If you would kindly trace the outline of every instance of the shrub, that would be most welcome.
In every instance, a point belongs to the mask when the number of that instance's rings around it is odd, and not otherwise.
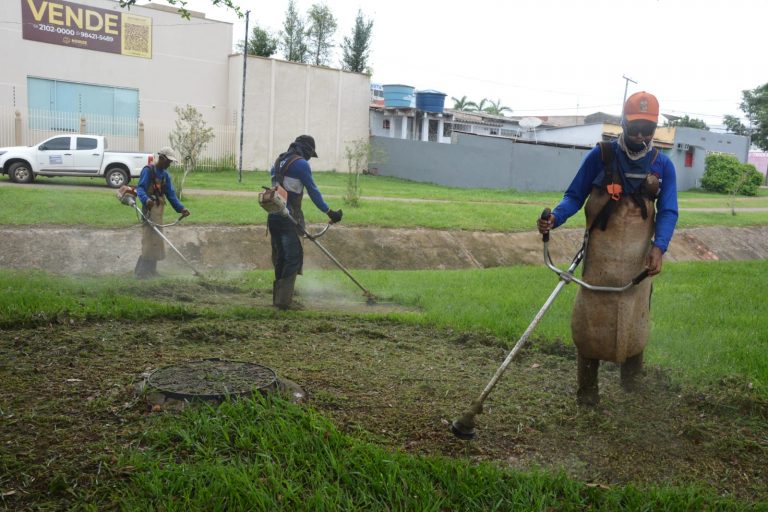
[[[762,182],[762,176],[752,164],[742,164],[735,156],[715,153],[707,155],[705,162],[705,171],[700,184],[704,190],[727,194],[735,194],[749,196],[753,196],[757,194],[758,189]]]

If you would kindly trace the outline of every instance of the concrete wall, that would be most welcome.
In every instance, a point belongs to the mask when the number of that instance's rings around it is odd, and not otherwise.
[[[393,139],[385,137],[372,137],[372,143],[382,149],[386,155],[385,161],[377,165],[378,173],[382,175],[463,188],[517,189],[523,191],[563,191],[568,187],[589,148],[560,147],[537,144],[516,143],[512,139],[459,133],[454,133],[454,141],[451,145],[408,140]]]
[[[731,134],[718,133],[687,127],[677,127],[675,133],[674,148],[665,152],[673,162],[676,169],[678,189],[683,190],[699,187],[705,170],[705,161],[707,154],[714,152],[730,154],[735,156],[740,162],[747,163],[749,147],[749,141],[747,137]],[[688,150],[693,153],[692,167],[685,167],[685,150],[678,147],[682,145],[688,145]]]
[[[232,24],[194,17],[189,21],[180,18],[178,13],[136,6],[128,10],[119,8],[116,2],[104,0],[76,0],[79,4],[152,18],[152,59],[77,48],[23,39],[21,5],[23,0],[1,0],[0,11],[0,47],[6,49],[3,58],[3,74],[0,85],[0,105],[25,112],[28,108],[27,78],[31,77],[136,89],[138,90],[142,119],[176,119],[174,107],[190,104],[199,110],[208,124],[223,124],[231,121],[232,115],[227,95],[228,57],[231,51]]]
[[[345,148],[352,141],[368,138],[369,128],[368,106],[370,99],[370,79],[367,75],[249,55],[247,64],[243,164],[244,169],[268,169],[278,154],[286,149],[298,135],[307,134],[314,136],[319,157],[311,162],[313,169],[347,171]],[[235,104],[241,100],[242,54],[230,57],[230,103]]]

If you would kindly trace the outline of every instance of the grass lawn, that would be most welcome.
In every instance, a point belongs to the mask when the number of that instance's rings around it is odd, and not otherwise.
[[[8,510],[233,510],[544,510],[768,510],[768,304],[763,299],[768,260],[729,262],[667,263],[654,285],[651,334],[643,389],[627,394],[618,385],[617,365],[605,362],[600,369],[601,406],[586,410],[574,404],[575,356],[569,324],[576,285],[566,286],[487,402],[478,420],[478,438],[470,443],[453,438],[447,426],[477,396],[557,284],[556,276],[544,267],[530,266],[454,271],[354,271],[354,275],[383,301],[379,308],[364,305],[358,289],[338,271],[308,271],[298,279],[298,299],[306,309],[279,313],[271,309],[271,273],[258,271],[205,279],[173,278],[141,283],[127,277],[58,276],[41,272],[0,269],[0,455],[0,506]],[[555,205],[560,194],[523,194],[513,191],[461,190],[364,175],[362,207],[344,209],[347,224],[501,231],[529,230],[542,207]],[[214,404],[154,404],[137,385],[151,369],[203,358],[260,362],[303,387],[309,399],[299,405],[275,395]],[[47,224],[116,227],[135,224],[135,215],[104,186],[70,189],[53,180],[46,187],[0,186],[0,223],[10,225]],[[257,224],[265,220],[253,197],[192,194],[185,201],[193,214],[188,223]],[[188,189],[254,191],[266,181],[266,173],[245,173],[242,185],[231,173],[192,173]],[[681,212],[680,225],[766,225],[767,212]],[[317,182],[335,208],[346,189],[346,174],[317,173]],[[695,192],[680,194],[681,206],[730,208],[727,197]],[[763,189],[757,198],[738,198],[736,207],[768,206],[768,196]],[[310,206],[309,221],[321,218]]]

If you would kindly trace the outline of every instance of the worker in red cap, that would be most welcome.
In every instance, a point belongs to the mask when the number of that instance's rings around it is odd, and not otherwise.
[[[663,255],[667,250],[678,219],[677,193],[675,168],[671,160],[654,146],[654,137],[659,115],[659,102],[654,95],[644,91],[631,95],[625,102],[622,115],[622,132],[616,141],[601,142],[588,153],[563,198],[548,217],[538,219],[538,231],[543,234],[563,224],[585,204],[586,223],[583,280],[591,285],[615,287],[624,285],[646,268],[650,277],[661,272]],[[571,328],[578,355],[577,401],[580,405],[595,406],[599,402],[598,371],[601,360],[619,363],[621,386],[629,392],[637,389],[642,372],[643,353],[650,332],[650,311],[651,279],[646,279],[625,292],[609,293],[579,289],[572,314]]]

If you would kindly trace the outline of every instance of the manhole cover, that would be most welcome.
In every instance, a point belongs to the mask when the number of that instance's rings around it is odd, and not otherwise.
[[[248,395],[257,390],[263,393],[276,391],[278,386],[275,372],[267,367],[253,363],[223,360],[215,358],[181,363],[164,367],[154,371],[146,378],[146,383],[149,388],[170,398],[185,400],[195,399],[208,400],[220,400],[226,397]]]

